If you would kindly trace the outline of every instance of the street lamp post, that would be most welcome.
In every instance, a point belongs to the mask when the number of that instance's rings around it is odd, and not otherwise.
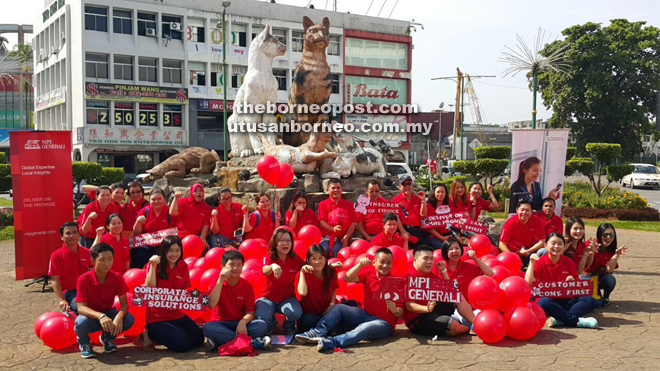
[[[226,11],[227,7],[230,6],[231,2],[230,0],[223,0],[222,3],[223,8],[222,19],[223,52],[223,73],[222,77],[223,81],[223,119],[224,123],[223,138],[223,158],[226,163],[228,159],[228,152],[229,148],[228,137],[227,112],[228,108],[227,101],[227,72],[226,49],[227,48],[226,44],[227,40],[225,19]]]

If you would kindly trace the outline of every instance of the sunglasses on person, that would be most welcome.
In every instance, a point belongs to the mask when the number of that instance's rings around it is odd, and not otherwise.
[[[223,197],[219,199],[222,201],[227,201],[232,199],[231,195],[230,197]]]
[[[130,194],[139,194],[144,193],[140,190],[136,191],[130,191]]]
[[[401,185],[405,187],[406,186],[411,186],[412,184],[412,182],[405,182],[401,184]]]
[[[613,233],[604,233],[602,236],[605,238],[614,238],[615,236],[615,234]]]

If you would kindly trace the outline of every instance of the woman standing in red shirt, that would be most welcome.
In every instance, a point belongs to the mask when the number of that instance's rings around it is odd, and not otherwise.
[[[299,332],[305,332],[316,326],[323,315],[335,305],[336,295],[336,290],[339,286],[337,276],[337,272],[327,262],[325,249],[320,245],[316,244],[309,247],[306,257],[306,261],[307,265],[303,266],[298,276],[298,280],[297,291],[300,296],[300,302],[303,314],[298,321],[297,326]]]
[[[126,271],[130,269],[130,252],[128,239],[122,236],[123,226],[122,218],[117,214],[112,214],[107,217],[105,224],[105,227],[99,227],[96,231],[97,235],[93,245],[100,243],[105,243],[113,247],[114,251],[112,270],[123,275]]]
[[[120,213],[117,207],[112,201],[111,190],[109,186],[100,186],[97,191],[97,200],[87,205],[84,210],[79,219],[81,221],[80,228],[81,233],[80,240],[81,246],[89,248],[93,245],[94,240],[96,236],[96,229],[103,226],[108,215]]]
[[[173,222],[166,204],[163,190],[158,187],[154,187],[151,192],[149,204],[140,210],[133,229],[133,235],[139,235],[143,233],[151,233],[156,232],[173,227]],[[148,261],[150,257],[154,255],[156,248],[145,246],[131,249],[131,255],[132,267],[142,269]]]
[[[257,210],[248,216],[247,211],[247,207],[243,207],[244,213],[243,227],[245,235],[244,240],[260,238],[266,241],[270,241],[274,230],[280,227],[280,214],[271,211],[271,202],[267,195],[262,193],[254,197],[257,204]]]
[[[435,188],[433,196],[429,197],[427,202],[428,206],[428,216],[439,214],[446,214],[450,212],[448,192],[446,184],[441,183]],[[441,249],[444,241],[451,236],[451,232],[447,228],[445,224],[444,226],[425,228],[423,229],[430,234],[429,243],[434,250]]]
[[[146,329],[140,336],[139,341],[146,350],[153,350],[152,340],[165,346],[170,350],[176,352],[185,352],[195,347],[201,346],[204,341],[204,336],[202,331],[192,319],[179,310],[162,308],[146,308]],[[181,240],[176,236],[166,236],[158,249],[158,254],[151,257],[146,268],[148,272],[144,286],[174,289],[187,289],[191,286],[188,266],[182,258]]]
[[[286,225],[293,229],[296,235],[297,235],[301,228],[307,225],[313,225],[318,227],[318,218],[312,209],[307,207],[308,201],[304,193],[296,193],[294,196],[290,207],[285,214],[285,221]]]
[[[466,188],[465,180],[456,178],[451,184],[449,198],[449,203],[451,211],[456,213],[461,212],[468,214],[470,213],[471,206]]]
[[[607,306],[610,302],[609,298],[616,285],[616,280],[613,274],[618,267],[618,260],[621,255],[625,255],[628,248],[624,245],[617,247],[617,243],[616,232],[613,225],[609,223],[602,223],[597,230],[597,235],[598,249],[594,255],[592,264],[588,266],[587,271],[592,275],[598,276],[598,287],[603,290],[602,301],[602,306]]]

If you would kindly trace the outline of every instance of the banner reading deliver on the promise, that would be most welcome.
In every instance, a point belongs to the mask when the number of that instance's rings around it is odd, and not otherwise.
[[[52,252],[61,247],[62,243],[59,233],[60,226],[66,222],[73,220],[72,168],[71,157],[71,131],[32,132],[28,131],[15,131],[10,133],[10,155],[14,209],[15,247],[15,259],[16,279],[20,280],[39,277],[47,275],[50,256]]]

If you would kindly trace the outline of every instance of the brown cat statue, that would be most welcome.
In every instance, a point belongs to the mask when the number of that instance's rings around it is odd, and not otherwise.
[[[326,49],[329,43],[329,20],[326,16],[320,24],[314,24],[311,19],[303,16],[304,40],[302,58],[294,71],[292,87],[288,99],[288,103],[293,112],[287,117],[301,123],[315,123],[328,121],[328,115],[321,112],[311,113],[299,112],[294,105],[305,105],[309,108],[313,103],[320,106],[327,105],[332,91],[332,80],[329,66],[326,59]],[[309,140],[310,133],[290,133],[284,136],[285,143],[295,146],[301,145]]]

